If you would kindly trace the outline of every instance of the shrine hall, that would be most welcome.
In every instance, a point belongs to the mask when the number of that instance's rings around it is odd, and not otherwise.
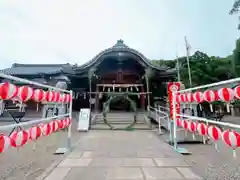
[[[115,45],[102,51],[86,63],[82,65],[60,64],[13,64],[12,67],[2,70],[3,73],[39,82],[40,83],[56,86],[62,83],[66,89],[71,89],[73,92],[73,109],[78,110],[82,108],[89,108],[93,111],[102,111],[105,102],[112,96],[127,96],[135,102],[137,109],[142,110],[146,109],[148,105],[153,105],[163,97],[167,95],[166,82],[174,80],[176,73],[175,69],[170,69],[164,66],[155,65],[140,52],[127,46],[122,40],[118,40]],[[125,110],[129,109],[127,102],[120,98],[120,99],[111,103],[111,110]],[[15,84],[19,84],[19,82],[14,82]],[[1,81],[5,81],[3,78]]]

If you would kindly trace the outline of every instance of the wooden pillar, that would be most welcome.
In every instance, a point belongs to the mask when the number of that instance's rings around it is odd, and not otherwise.
[[[141,109],[145,109],[145,101],[144,94],[141,94],[140,97]],[[141,93],[145,92],[144,91],[144,87],[142,84],[141,89]]]
[[[99,109],[99,87],[97,84],[96,88],[96,92],[97,92],[95,95],[95,101],[96,99],[95,104],[95,111],[98,111]]]

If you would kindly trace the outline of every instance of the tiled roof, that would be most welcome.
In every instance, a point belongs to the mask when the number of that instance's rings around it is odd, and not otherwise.
[[[70,64],[15,64],[17,63],[13,64],[11,68],[8,68],[0,71],[6,74],[13,75],[29,75],[46,74],[53,74],[63,72],[64,72],[66,68],[66,70],[69,71],[72,69]]]
[[[140,52],[134,49],[130,48],[125,44],[124,44],[123,40],[118,40],[116,44],[113,46],[104,50],[99,53],[92,59],[86,63],[82,65],[75,67],[75,69],[83,69],[89,67],[95,63],[101,56],[110,52],[129,52],[135,54],[141,58],[147,65],[154,69],[164,71],[168,70],[169,68],[165,66],[161,66],[161,67],[155,65],[149,60]]]

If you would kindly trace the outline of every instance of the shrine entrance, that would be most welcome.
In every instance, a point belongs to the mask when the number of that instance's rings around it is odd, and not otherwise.
[[[102,111],[104,107],[104,103],[108,101],[112,96],[118,96],[120,95],[127,96],[136,104],[136,108],[139,109],[145,109],[145,106],[146,92],[143,92],[144,88],[143,84],[97,84],[97,92],[95,92],[96,96],[95,101],[95,110],[98,111]],[[130,111],[130,106],[129,102],[124,99],[116,99],[118,100],[112,102],[109,108],[113,111]]]

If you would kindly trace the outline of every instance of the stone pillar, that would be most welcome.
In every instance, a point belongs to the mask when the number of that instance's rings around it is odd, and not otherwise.
[[[95,111],[98,111],[99,109],[99,87],[97,84],[96,88],[95,101]]]
[[[145,109],[145,101],[144,94],[141,94],[140,97],[141,108],[144,109]],[[145,92],[144,91],[144,87],[142,84],[141,89],[141,93]]]

